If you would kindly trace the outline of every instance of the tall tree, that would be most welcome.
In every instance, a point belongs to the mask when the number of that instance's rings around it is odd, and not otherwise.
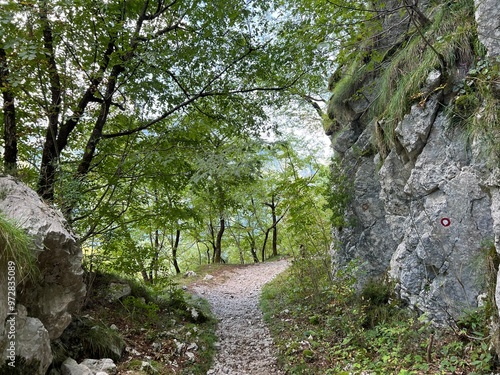
[[[84,180],[93,166],[101,143],[136,134],[148,135],[171,126],[193,111],[207,111],[210,116],[226,115],[230,105],[247,110],[278,99],[275,93],[287,90],[304,78],[304,51],[287,51],[279,41],[285,35],[278,33],[276,27],[282,24],[271,3],[260,1],[249,4],[237,1],[182,1],[146,0],[134,2],[115,0],[105,2],[85,1],[56,1],[38,0],[7,7],[1,22],[10,26],[3,32],[0,48],[6,53],[4,58],[20,66],[20,49],[30,45],[33,70],[25,69],[23,79],[19,83],[21,95],[17,97],[19,120],[23,121],[29,109],[34,113],[31,137],[41,137],[36,143],[41,148],[32,150],[39,155],[38,193],[45,199],[54,201],[61,164],[70,157],[74,176]],[[116,122],[119,115],[132,116],[138,121]],[[13,133],[10,139],[19,141]]]

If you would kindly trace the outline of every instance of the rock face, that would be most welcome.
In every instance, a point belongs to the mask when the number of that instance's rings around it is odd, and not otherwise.
[[[37,360],[41,364],[33,374],[44,374],[52,359],[50,341],[60,336],[71,320],[71,314],[79,309],[85,295],[85,285],[82,278],[83,272],[81,265],[82,253],[74,235],[67,229],[62,215],[50,208],[40,200],[36,193],[23,184],[10,177],[0,177],[0,211],[9,218],[15,221],[33,237],[40,277],[35,283],[18,280],[16,301],[18,313],[16,324],[16,355],[23,358]],[[7,349],[6,325],[0,329],[0,353]],[[0,321],[4,323],[7,316],[6,301],[2,297],[0,307]],[[0,290],[8,290],[4,279],[0,279]]]
[[[500,54],[500,0],[475,0],[476,10],[475,17],[478,27],[478,36],[480,40],[488,50],[488,55],[492,57],[499,56]]]
[[[351,106],[349,116],[335,113],[335,120],[344,119],[340,132],[332,136],[333,147],[345,173],[352,179],[352,198],[345,214],[352,226],[334,229],[335,245],[332,250],[334,265],[341,266],[356,258],[361,265],[360,281],[390,275],[396,282],[399,295],[414,308],[429,315],[436,322],[445,323],[455,319],[469,309],[477,306],[479,296],[490,288],[487,263],[493,249],[500,253],[500,175],[497,162],[490,156],[480,136],[469,137],[464,126],[454,125],[449,114],[458,91],[442,89],[443,79],[439,71],[430,69],[420,88],[420,92],[424,99],[413,104],[404,117],[395,124],[392,145],[385,149],[378,144],[377,133],[383,119],[369,115],[369,101],[363,106]],[[476,1],[475,15],[480,40],[488,50],[488,57],[499,56],[500,50],[500,0]],[[363,86],[355,97],[364,97],[358,93],[371,92],[380,83],[372,76],[365,79]],[[499,273],[495,300],[500,307],[500,277]],[[464,72],[472,68],[473,61],[460,62]],[[464,78],[464,73],[460,77],[445,78],[455,83]]]

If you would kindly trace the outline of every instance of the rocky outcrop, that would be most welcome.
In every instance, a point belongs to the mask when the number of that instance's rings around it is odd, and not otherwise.
[[[476,11],[475,12],[475,17],[478,28],[478,36],[480,40],[486,48],[488,56],[495,57],[500,55],[500,0],[475,0]]]
[[[488,291],[491,281],[487,265],[493,246],[500,253],[500,183],[497,165],[478,132],[470,136],[465,126],[457,126],[450,115],[459,86],[474,63],[472,59],[457,55],[458,67],[445,75],[433,66],[422,81],[418,94],[408,100],[413,102],[406,114],[392,126],[391,142],[384,141],[384,118],[370,114],[370,100],[364,106],[350,106],[349,117],[337,113],[343,108],[336,106],[335,120],[345,119],[332,138],[333,146],[345,172],[352,180],[352,198],[345,214],[351,226],[335,228],[334,265],[341,266],[355,259],[360,262],[360,281],[390,275],[396,282],[399,295],[414,308],[429,315],[435,322],[448,323],[456,319],[468,309],[477,307],[479,296]],[[488,50],[488,58],[499,55],[499,18],[500,1],[476,1],[475,16],[480,40]],[[376,75],[365,78],[364,86],[358,89],[355,98],[365,97],[363,89],[373,95],[374,88],[381,84]],[[499,273],[496,294],[497,303],[500,307],[500,277]],[[338,100],[334,89],[332,101]],[[395,52],[383,50],[385,56]],[[390,29],[390,23],[384,29]]]
[[[52,359],[50,341],[60,336],[71,321],[72,314],[80,308],[85,294],[85,286],[83,282],[81,264],[82,252],[73,233],[68,229],[62,215],[49,207],[28,187],[11,177],[0,177],[0,211],[8,218],[18,223],[33,239],[33,250],[37,258],[37,266],[39,270],[39,277],[34,281],[17,279],[16,307],[18,314],[16,318],[16,354],[19,358],[38,363],[37,370],[28,373],[44,374]],[[9,328],[6,324],[0,331],[0,352],[4,353],[3,358],[7,358],[6,353],[8,347],[7,332]],[[0,322],[6,322],[7,316],[6,301],[2,298],[0,305]],[[4,278],[0,282],[0,290],[7,291]],[[17,268],[24,266],[16,263]],[[5,274],[3,269],[0,274]]]

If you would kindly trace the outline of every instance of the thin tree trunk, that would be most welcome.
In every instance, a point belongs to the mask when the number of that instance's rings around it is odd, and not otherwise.
[[[14,95],[10,89],[8,80],[9,76],[9,72],[6,54],[4,49],[0,47],[0,87],[2,88],[3,102],[4,130],[3,139],[4,137],[4,157],[3,155],[4,172],[11,175],[17,175],[17,157],[18,153],[17,142],[16,119],[15,100]]]
[[[272,242],[272,256],[278,256],[277,245],[278,231],[277,227],[278,221],[277,223],[276,209],[276,205],[274,199],[274,195],[272,198],[272,208],[271,206],[272,212],[273,233]]]
[[[141,272],[144,282],[149,284],[150,283],[151,283],[150,279],[147,272],[143,269]]]
[[[98,144],[101,139],[104,127],[106,123],[112,103],[112,97],[115,91],[118,77],[124,71],[124,67],[121,65],[115,65],[108,79],[105,96],[101,106],[100,112],[95,124],[92,132],[87,142],[83,156],[78,167],[78,176],[81,178],[86,176],[90,169],[93,158]]]
[[[172,248],[172,252],[173,264],[177,275],[181,273],[178,263],[177,258],[177,252],[180,240],[180,229],[177,229],[176,232],[176,236],[175,241]]]
[[[209,241],[212,247],[213,252],[211,258],[210,255],[210,249],[207,244],[207,252],[208,264],[210,264],[210,258],[213,264],[214,262],[215,264],[216,244],[216,237],[214,227],[211,216],[210,218],[209,225],[209,229],[211,238],[210,241]]]
[[[264,239],[261,251],[261,261],[264,262],[265,262],[265,251],[270,230],[273,228],[271,227],[266,230]]]
[[[214,254],[214,263],[222,263],[221,253],[222,251],[222,239],[225,229],[225,221],[223,217],[220,217],[220,225],[219,230],[217,234],[215,245]]]
[[[236,233],[235,232],[232,227],[233,226],[229,226],[228,228],[231,234],[238,249],[239,256],[240,260],[240,264],[245,264],[244,254],[243,249],[241,243],[241,236]]]
[[[252,234],[248,233],[248,235],[250,239],[250,249],[253,259],[254,263],[259,263],[259,261],[256,249],[256,243],[255,238]]]

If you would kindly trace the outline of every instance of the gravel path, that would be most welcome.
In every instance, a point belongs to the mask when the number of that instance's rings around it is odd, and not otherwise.
[[[263,285],[285,270],[289,265],[285,259],[280,261],[263,263],[253,265],[234,267],[229,267],[220,274],[211,279],[192,285],[191,288],[194,292],[207,299],[219,321],[217,332],[219,338],[218,351],[214,364],[207,374],[256,375],[270,375],[281,374],[276,365],[273,342],[269,332],[263,321],[261,312],[258,305],[260,292]]]

